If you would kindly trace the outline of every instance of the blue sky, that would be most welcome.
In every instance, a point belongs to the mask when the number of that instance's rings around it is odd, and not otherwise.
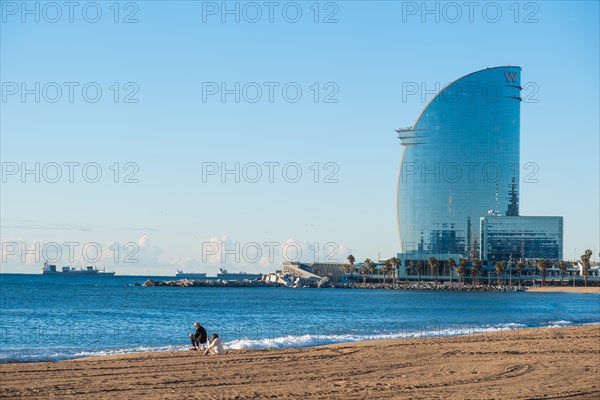
[[[479,69],[501,65],[521,65],[523,85],[528,83],[530,100],[521,106],[521,163],[536,163],[538,183],[521,183],[521,215],[564,215],[564,257],[570,259],[589,248],[599,251],[599,2],[477,2],[471,16],[463,3],[428,3],[429,14],[420,2],[364,1],[319,2],[317,17],[314,2],[274,2],[271,23],[265,3],[231,2],[226,6],[241,14],[222,14],[222,2],[162,1],[120,2],[118,17],[112,2],[78,2],[69,21],[69,10],[58,3],[26,2],[33,14],[24,13],[21,2],[1,1],[1,155],[4,174],[1,193],[2,272],[38,272],[34,246],[57,242],[66,254],[66,242],[78,242],[72,264],[80,266],[95,256],[82,254],[83,244],[98,243],[103,253],[98,264],[123,274],[173,274],[176,268],[214,272],[222,265],[234,270],[269,272],[279,265],[283,246],[290,241],[306,261],[332,253],[331,259],[343,260],[351,252],[359,259],[393,256],[399,249],[395,218],[396,179],[400,150],[394,129],[411,125],[425,105],[420,96],[403,96],[403,85],[414,83],[433,89]],[[233,168],[240,163],[240,183],[231,175],[202,175],[208,164]],[[239,103],[231,93],[221,99],[221,83],[231,89],[239,82]],[[34,173],[21,177],[22,166],[33,169],[40,163],[39,183]],[[262,179],[250,183],[258,164],[261,168]],[[240,259],[231,254],[220,255],[221,249],[237,249]],[[52,184],[56,165],[60,165],[61,179]],[[68,164],[74,167],[73,183],[68,180]],[[124,263],[128,250],[138,262]],[[103,176],[93,184],[94,173],[99,168]],[[274,168],[273,182],[268,181],[269,164]],[[303,173],[298,182],[292,182],[297,169]],[[255,259],[256,243],[264,256]],[[276,249],[273,261],[267,256],[270,248]],[[23,248],[34,249],[22,260]],[[258,8],[262,18],[252,23]],[[57,264],[69,264],[66,255]],[[295,102],[297,87],[303,92]]]

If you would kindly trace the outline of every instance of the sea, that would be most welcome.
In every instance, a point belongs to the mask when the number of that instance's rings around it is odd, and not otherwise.
[[[184,350],[191,348],[188,334],[194,331],[194,322],[200,322],[209,334],[218,333],[228,349],[257,349],[313,346],[335,343],[397,338],[427,338],[484,333],[492,335],[516,333],[518,328],[558,327],[600,323],[600,295],[569,293],[414,291],[364,289],[218,288],[168,287],[141,287],[133,285],[147,279],[164,280],[176,278],[138,276],[90,277],[75,277],[11,274],[0,274],[0,362],[28,362],[147,351]]]

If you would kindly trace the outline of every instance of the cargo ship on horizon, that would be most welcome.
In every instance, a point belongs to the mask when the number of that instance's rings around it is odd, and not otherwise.
[[[42,268],[42,274],[45,275],[75,276],[114,276],[116,272],[106,272],[105,269],[101,270],[93,266],[88,266],[84,269],[77,269],[73,267],[68,266],[64,266],[58,271],[56,265],[50,264],[47,262],[45,262]]]
[[[208,276],[207,277],[207,273],[201,272],[185,272],[182,270],[178,269],[176,275],[177,278],[208,280],[255,280],[260,278],[263,274],[244,273],[246,272],[229,273],[227,270],[220,268],[218,273],[216,277]]]

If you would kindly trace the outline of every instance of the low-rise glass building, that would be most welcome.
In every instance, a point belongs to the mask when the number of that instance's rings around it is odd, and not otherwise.
[[[563,217],[555,216],[506,216],[488,215],[480,218],[480,252],[483,260],[490,262],[525,259],[543,259],[562,260],[563,252]]]

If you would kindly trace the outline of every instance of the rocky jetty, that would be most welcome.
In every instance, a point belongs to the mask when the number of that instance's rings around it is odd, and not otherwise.
[[[193,280],[187,279],[160,281],[154,281],[149,279],[142,284],[137,283],[133,286],[138,286],[153,287],[157,286],[164,287],[265,287],[280,286],[255,280]]]
[[[370,283],[364,284],[360,283],[344,284],[338,284],[334,287],[342,288],[365,289],[376,289],[399,290],[418,290],[441,291],[478,291],[476,292],[487,291],[501,292],[510,291],[525,291],[529,288],[521,286],[475,285],[467,285],[455,283],[450,284],[448,283],[422,282],[421,283],[414,282],[410,283]]]
[[[448,291],[475,291],[480,292],[484,291],[503,292],[527,291],[529,287],[517,286],[477,285],[467,285],[455,283],[415,282],[405,283],[374,283],[328,284],[320,287],[331,288],[362,289],[406,290]],[[153,287],[157,286],[164,287],[286,287],[278,283],[268,282],[258,280],[192,280],[188,279],[159,281],[154,281],[149,279],[142,284],[137,283],[133,286],[140,286]],[[318,287],[317,283],[303,285],[298,287]]]

